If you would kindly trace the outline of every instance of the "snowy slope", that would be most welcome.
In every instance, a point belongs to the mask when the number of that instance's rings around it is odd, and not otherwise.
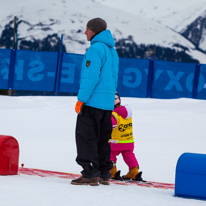
[[[120,9],[126,11],[135,15],[139,15],[145,18],[156,21],[175,30],[175,31],[180,32],[185,28],[203,13],[206,11],[206,0],[172,0],[174,1],[168,0],[127,0],[95,0],[101,4]]]
[[[136,44],[143,44],[158,45],[164,47],[172,48],[179,51],[182,49],[173,46],[176,44],[180,45],[189,49],[187,53],[195,59],[197,59],[201,62],[205,62],[206,55],[196,50],[194,45],[179,34],[166,26],[157,22],[156,19],[152,20],[147,17],[147,15],[141,15],[141,12],[137,15],[132,8],[136,8],[133,1],[126,1],[130,6],[122,4],[123,0],[114,7],[121,5],[121,7],[115,8],[101,2],[89,0],[74,0],[64,1],[48,0],[43,2],[39,0],[33,1],[19,0],[17,4],[14,0],[6,1],[8,0],[1,0],[3,7],[2,12],[0,14],[0,26],[1,24],[0,32],[5,28],[3,27],[17,15],[19,23],[18,30],[18,35],[19,41],[25,40],[32,41],[45,38],[47,36],[55,33],[59,36],[64,35],[64,42],[67,52],[84,54],[86,49],[90,46],[86,39],[84,33],[87,21],[92,18],[97,17],[101,17],[108,22],[108,27],[112,32],[113,35],[116,40],[127,38],[131,35]],[[141,1],[142,8],[146,7]]]
[[[177,160],[182,153],[187,152],[200,153],[205,154],[205,150],[206,140],[205,136],[206,130],[205,124],[206,120],[206,101],[202,100],[186,99],[176,99],[170,100],[135,98],[122,98],[122,104],[129,104],[133,111],[133,118],[135,145],[135,154],[139,162],[144,179],[169,183],[175,183],[175,172]],[[23,162],[26,167],[44,169],[63,172],[81,173],[82,168],[75,161],[76,156],[75,133],[76,114],[74,110],[74,106],[76,102],[76,97],[37,97],[18,97],[0,96],[0,135],[12,135],[18,140],[20,147],[20,156],[19,167]],[[1,187],[0,188],[0,198],[2,206],[68,206],[79,206],[83,205],[100,206],[112,206],[116,205],[121,206],[130,205],[151,206],[201,206],[205,205],[205,201],[177,198],[173,196],[175,191],[161,189],[147,188],[135,186],[127,186],[115,185],[94,187],[88,186],[78,186],[70,185],[70,179],[46,178],[24,175],[16,176],[0,176]],[[129,170],[128,169],[120,154],[117,163],[117,168],[121,170],[123,175]]]
[[[121,0],[112,0],[114,1],[106,0],[95,0],[104,5],[106,5],[114,8],[118,8],[124,11],[126,11],[135,15],[139,15],[147,19],[153,20],[182,34],[199,48],[206,51],[206,29],[205,25],[206,17],[206,0],[172,0],[174,1],[166,0],[159,0],[155,1],[151,0],[127,0],[129,1]],[[185,30],[188,30],[188,34],[184,34]]]

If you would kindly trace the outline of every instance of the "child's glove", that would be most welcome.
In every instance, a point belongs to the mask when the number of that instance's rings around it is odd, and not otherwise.
[[[84,104],[83,102],[77,101],[75,108],[75,110],[80,116],[82,113],[82,111]]]

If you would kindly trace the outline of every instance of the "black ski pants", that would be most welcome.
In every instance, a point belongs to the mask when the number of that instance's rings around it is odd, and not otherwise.
[[[77,153],[76,162],[83,167],[82,175],[88,178],[91,178],[97,176],[106,177],[110,177],[109,171],[112,167],[112,163],[110,159],[111,150],[109,142],[108,142],[111,137],[112,129],[112,124],[111,119],[112,111],[107,110],[103,110],[88,106],[83,106],[82,114],[77,116],[76,131],[76,139]]]

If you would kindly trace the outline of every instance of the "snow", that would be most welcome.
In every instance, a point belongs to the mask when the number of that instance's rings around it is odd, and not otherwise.
[[[190,0],[188,3],[188,0],[172,0],[174,1],[166,0],[156,0],[158,1],[150,0],[96,0],[102,4],[110,7],[117,8],[135,15],[139,15],[145,18],[156,21],[177,31],[177,32],[181,32],[184,28],[195,20],[205,12],[206,4],[206,0]]]
[[[133,112],[133,129],[135,141],[135,154],[139,162],[141,171],[143,171],[143,178],[147,180],[170,183],[175,183],[175,171],[177,161],[180,155],[186,152],[199,153],[205,154],[206,137],[205,139],[206,127],[205,128],[206,117],[206,101],[182,98],[169,100],[138,98],[126,98],[122,97],[122,104],[129,104]],[[83,169],[75,162],[76,155],[75,134],[76,115],[74,108],[76,101],[76,97],[50,96],[26,96],[18,97],[0,96],[0,135],[10,135],[16,138],[20,146],[20,154],[19,167],[23,163],[25,167],[50,170],[63,172],[78,173]],[[17,175],[13,176],[0,176],[1,185],[0,190],[1,205],[6,206],[37,206],[61,206],[72,205],[111,206],[115,205],[122,206],[128,205],[161,206],[167,206],[171,205],[180,206],[197,206],[205,205],[205,201],[186,199],[174,197],[174,190],[169,190],[131,186],[124,186],[111,184],[110,186],[101,185],[97,187],[87,186],[76,186],[70,184],[71,180],[67,179],[22,175]],[[117,167],[124,174],[129,170],[120,155],[118,158]]]

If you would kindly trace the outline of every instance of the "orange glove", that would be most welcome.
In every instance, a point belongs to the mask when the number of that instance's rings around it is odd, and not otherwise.
[[[79,101],[78,100],[75,107],[75,111],[80,115],[82,114],[82,111],[84,103]]]

